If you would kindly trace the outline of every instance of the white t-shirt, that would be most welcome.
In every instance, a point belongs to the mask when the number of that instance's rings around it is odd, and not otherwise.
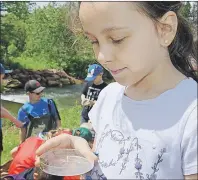
[[[129,98],[124,95],[125,88],[117,83],[113,83],[107,86],[101,93],[97,102],[92,109],[89,115],[96,133],[96,152],[99,156],[99,160],[96,164],[94,168],[89,174],[90,178],[95,179],[146,179],[150,180],[157,179],[183,179],[185,175],[197,174],[197,84],[192,78],[181,81],[175,88],[165,92],[156,98],[150,100],[136,101]]]

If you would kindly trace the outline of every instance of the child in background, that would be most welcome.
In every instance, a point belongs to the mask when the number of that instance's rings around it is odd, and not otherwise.
[[[91,131],[87,128],[81,127],[79,128],[78,128],[74,130],[73,131],[73,136],[78,136],[85,139],[88,143],[90,148],[93,148],[93,139]]]
[[[89,130],[92,134],[92,140],[94,141],[95,136],[95,132],[92,126],[91,122],[87,122],[89,123],[83,123],[79,126],[82,127],[89,129]]]
[[[103,81],[103,69],[101,65],[97,64],[93,64],[89,66],[88,70],[88,74],[85,80],[86,82],[83,88],[81,96],[81,103],[83,107],[83,109],[81,113],[81,124],[89,121],[90,120],[88,116],[88,114],[91,109],[97,100],[100,93],[107,85],[108,84]]]
[[[40,132],[48,132],[51,130],[58,129],[61,125],[61,119],[59,115],[58,108],[57,110],[56,104],[53,99],[49,99],[42,96],[43,92],[45,88],[45,87],[41,86],[41,85],[38,81],[34,80],[29,80],[25,85],[25,91],[27,94],[29,98],[29,102],[27,102],[19,109],[18,114],[18,120],[22,122],[27,122],[25,126],[21,129],[20,137],[21,143],[26,139],[31,136],[35,136]]]

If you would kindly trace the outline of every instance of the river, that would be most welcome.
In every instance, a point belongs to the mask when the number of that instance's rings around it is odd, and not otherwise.
[[[57,101],[58,107],[60,109],[74,106],[77,102],[79,105],[80,101],[80,97],[82,88],[82,85],[70,85],[60,88],[46,88],[44,91],[43,96],[47,97],[48,98],[52,98]],[[24,103],[28,101],[28,97],[22,89],[18,90],[13,91],[15,92],[4,93],[6,94],[1,94],[2,105],[9,110],[15,115],[17,114],[18,110],[22,105]]]

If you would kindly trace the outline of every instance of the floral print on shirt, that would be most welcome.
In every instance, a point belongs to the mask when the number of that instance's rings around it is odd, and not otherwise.
[[[109,125],[106,125],[106,126],[98,141],[96,150],[99,154],[99,159],[98,164],[103,168],[107,168],[115,166],[120,162],[121,162],[120,170],[118,175],[122,175],[124,172],[129,162],[129,157],[131,153],[135,153],[136,155],[134,160],[134,167],[136,171],[134,172],[133,172],[136,178],[141,180],[145,179],[150,180],[156,180],[159,169],[159,164],[163,162],[163,156],[166,151],[166,148],[162,148],[157,156],[156,162],[152,165],[151,166],[151,174],[145,174],[141,171],[144,165],[144,161],[140,155],[139,152],[141,151],[142,147],[140,144],[139,139],[136,137],[130,137],[132,136],[125,137],[121,131],[117,130],[113,130],[109,128]],[[110,138],[111,140],[116,142],[120,145],[120,149],[118,154],[116,158],[112,159],[108,162],[109,161],[100,160],[100,150],[103,146],[103,142],[104,142],[106,138]],[[94,175],[98,179],[104,180],[107,179],[103,173],[99,173],[100,171],[96,168],[94,168],[91,172],[90,177]],[[126,144],[131,144],[127,147]]]

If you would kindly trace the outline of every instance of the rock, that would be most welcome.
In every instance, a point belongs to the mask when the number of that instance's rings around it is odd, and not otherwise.
[[[36,79],[40,78],[41,80],[41,76],[37,74],[34,74],[34,76]]]
[[[49,73],[51,71],[47,70],[44,70],[41,72],[45,73]]]
[[[37,74],[39,75],[42,75],[44,73],[42,72],[38,70],[38,71],[33,72]]]
[[[54,73],[52,71],[48,70],[43,70],[43,74],[41,74],[45,77],[50,77],[54,75]]]
[[[34,75],[35,73],[33,71],[29,71],[29,75]]]
[[[70,80],[67,78],[61,78],[60,80],[63,85],[69,85],[70,84]]]
[[[36,78],[37,81],[41,82],[41,78]]]
[[[42,81],[46,83],[47,82],[46,78],[42,77],[41,80]]]
[[[14,79],[17,79],[19,77],[16,75],[12,75],[13,80]]]
[[[75,78],[70,76],[64,71],[62,71],[62,76],[63,74],[65,78],[66,77],[70,80],[70,84],[81,84],[84,82],[81,80],[79,80]]]
[[[67,77],[67,74],[63,71],[59,71],[61,72],[57,72],[57,76],[58,74],[61,78],[64,77],[62,78]]]
[[[27,79],[28,78],[27,75],[26,75],[22,73],[18,74],[18,77],[23,79],[26,78]]]
[[[44,77],[48,80],[50,80],[55,81],[60,79],[60,76],[56,75],[57,74],[53,74],[49,76]]]
[[[12,80],[9,80],[5,86],[7,88],[19,88],[23,87],[23,85],[19,80],[15,79],[10,79]]]
[[[24,84],[29,80],[29,76],[25,75],[21,73],[19,74],[17,79],[22,83]]]
[[[61,70],[54,69],[49,70],[55,74]]]
[[[29,75],[29,80],[30,80],[34,79],[34,75]]]
[[[43,87],[47,87],[47,86],[46,82],[40,81],[42,82],[40,82]]]
[[[20,69],[16,69],[15,71],[14,69],[14,73],[18,74],[22,71]]]
[[[63,85],[76,84],[80,84],[83,82],[79,80],[70,76],[63,70],[49,69],[51,70],[38,70],[36,71],[28,69],[24,69],[20,70],[21,69],[15,69],[11,74],[7,75],[6,76],[6,80],[13,80],[8,83],[7,83],[10,88],[24,87],[25,83],[29,80],[33,80],[34,79],[38,81],[43,85],[41,86],[49,87],[47,86],[58,87],[62,87]],[[13,85],[10,84],[14,83],[13,84]]]
[[[29,76],[30,73],[27,71],[23,71],[23,74],[27,76]]]
[[[51,80],[48,80],[47,85],[51,87],[54,87],[59,86],[60,82]]]
[[[59,78],[61,77],[56,74],[54,74],[53,77],[57,80],[61,79]]]
[[[29,70],[23,69],[19,70],[22,71],[20,73],[24,74],[22,75],[29,74]]]
[[[59,87],[63,87],[63,85],[60,81],[59,86]]]
[[[24,79],[26,78],[22,79],[17,79],[23,84],[23,88],[25,86],[26,82],[30,81],[28,80],[30,79]]]
[[[44,77],[49,81],[55,81],[58,80],[54,77]]]

